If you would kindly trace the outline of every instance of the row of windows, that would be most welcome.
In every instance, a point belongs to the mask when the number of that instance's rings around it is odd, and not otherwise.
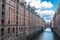
[[[11,1],[9,3],[5,3],[12,7],[16,8],[17,6],[17,4]],[[18,10],[24,11],[24,7],[20,4],[19,6],[18,4]]]
[[[2,5],[2,17],[1,24],[3,27],[4,23],[4,17],[5,13],[4,15],[5,8],[5,5],[3,4]],[[5,3],[5,2],[6,1],[2,0],[2,3]]]
[[[10,28],[8,28],[7,32],[8,34],[12,33],[10,32],[15,33],[15,28],[12,28],[12,32]],[[27,29],[25,28],[27,27],[21,27],[19,28],[20,32],[21,32]],[[2,28],[1,29],[1,36],[4,36],[4,30],[6,29]],[[16,28],[16,34],[18,32],[18,28]]]
[[[16,12],[15,9],[12,8],[10,7],[9,11],[10,10],[10,13],[13,14]],[[20,21],[22,21],[21,24],[23,24],[24,18],[22,18],[24,16],[24,14],[22,14],[23,16],[20,18]],[[10,17],[8,19],[9,19],[8,21],[8,24],[10,24]],[[14,19],[15,15],[14,15],[14,17],[12,17],[14,20],[13,22],[15,22],[15,18]],[[18,16],[16,16],[16,20],[18,20]],[[2,25],[5,22],[2,20]],[[32,21],[32,19],[30,20],[27,16],[28,19],[27,20],[29,19],[30,21]],[[2,13],[4,17],[4,13]],[[32,16],[31,14],[30,16]],[[18,21],[16,23],[18,23]],[[32,17],[29,17],[32,18]],[[3,8],[4,9],[4,7]],[[26,18],[25,19],[26,20]],[[4,6],[4,5],[3,5]],[[11,9],[11,10],[10,10]],[[17,14],[17,13],[16,13]]]
[[[6,29],[2,28],[1,29],[1,36],[4,36],[4,30]],[[8,27],[7,33],[11,34],[9,33],[11,33],[11,29],[9,28]],[[12,30],[13,34],[15,32],[15,28],[13,28]]]

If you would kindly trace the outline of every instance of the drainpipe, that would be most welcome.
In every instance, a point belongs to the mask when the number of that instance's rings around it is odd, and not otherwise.
[[[18,2],[17,0],[16,12],[16,36],[18,36]]]

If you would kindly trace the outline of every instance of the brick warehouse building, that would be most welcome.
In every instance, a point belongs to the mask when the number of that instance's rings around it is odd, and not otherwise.
[[[59,37],[60,35],[60,21],[59,23],[60,19],[60,3],[58,6],[57,12],[56,10],[52,23],[51,21],[52,28],[56,33]]]
[[[32,34],[40,30],[41,30],[43,24],[45,27],[45,23],[44,20],[39,17],[40,16],[35,13],[37,12],[33,12],[35,11],[31,9],[31,10],[25,8],[24,3],[20,3],[19,0],[0,0],[0,40],[18,40],[20,37],[20,40],[22,40],[22,39],[25,40],[25,38],[23,39],[23,37],[27,37],[31,34]]]

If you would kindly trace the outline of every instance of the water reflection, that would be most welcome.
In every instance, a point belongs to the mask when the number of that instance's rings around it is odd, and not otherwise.
[[[45,31],[51,32],[52,30],[50,28],[46,28]]]
[[[58,39],[57,35],[54,34],[50,28],[46,28],[44,32],[43,33],[39,35],[35,38],[32,40],[59,40],[59,37]]]

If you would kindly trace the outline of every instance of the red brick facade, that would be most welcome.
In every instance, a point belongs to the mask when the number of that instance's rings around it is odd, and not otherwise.
[[[58,7],[58,8],[54,16],[53,20],[51,24],[54,31],[59,35],[60,29],[60,3]]]
[[[15,40],[17,38],[17,34],[19,36],[23,35],[24,32],[27,35],[29,34],[32,33],[37,30],[38,31],[39,29],[41,29],[41,26],[44,25],[45,26],[45,23],[43,19],[41,19],[35,12],[30,12],[30,10],[27,10],[24,6],[23,4],[20,3],[19,2],[17,3],[17,0],[14,1],[14,0],[5,0],[5,3],[4,4],[1,3],[4,2],[3,0],[2,1],[0,0],[0,25],[1,27],[0,27],[0,31],[2,31],[0,32],[0,36],[3,35],[2,37],[0,37],[1,40],[9,40],[9,39]],[[4,10],[1,9],[4,8]],[[4,7],[2,5],[4,5]],[[3,16],[2,18],[1,16]],[[1,20],[3,20],[1,21]],[[3,25],[3,24],[5,24]],[[10,35],[12,35],[10,36]],[[11,37],[11,36],[13,36]],[[5,37],[5,38],[4,38]],[[12,38],[13,37],[13,38]]]

